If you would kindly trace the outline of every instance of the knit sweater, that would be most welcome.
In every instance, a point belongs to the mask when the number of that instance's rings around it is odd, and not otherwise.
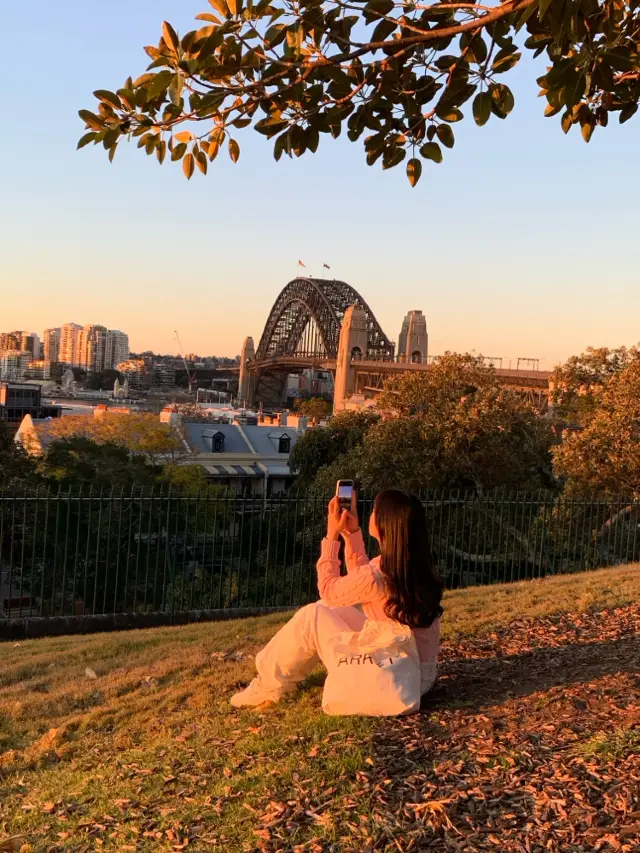
[[[383,576],[380,569],[380,556],[370,561],[366,553],[362,534],[360,530],[352,534],[343,533],[347,576],[340,576],[339,541],[323,539],[320,558],[317,564],[319,594],[323,602],[330,607],[339,607],[360,604],[367,619],[379,621],[394,621],[383,611],[388,597]],[[435,679],[440,637],[440,620],[436,619],[429,628],[418,628],[413,630],[422,667],[422,693],[430,688]]]

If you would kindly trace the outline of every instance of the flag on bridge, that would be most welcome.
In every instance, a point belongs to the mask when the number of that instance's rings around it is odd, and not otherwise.
[[[331,269],[329,265],[326,263],[324,263],[323,266],[323,268],[327,269]]]
[[[301,267],[306,268],[305,264],[300,260],[298,260],[298,266]]]

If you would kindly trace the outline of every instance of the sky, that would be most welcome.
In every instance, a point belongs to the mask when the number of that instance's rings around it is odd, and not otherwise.
[[[157,43],[163,18],[183,33],[192,28],[194,15],[209,8],[206,0],[58,0],[22,0],[3,7],[5,85],[0,160],[0,332],[17,328],[38,331],[67,322],[97,323],[129,332],[132,351],[179,352],[173,330],[178,329],[185,352],[235,356],[247,334],[258,341],[276,295],[297,273],[300,258],[310,274],[321,276],[323,263],[362,294],[389,337],[395,340],[408,309],[421,309],[427,317],[430,353],[471,351],[505,359],[537,358],[544,369],[590,346],[632,345],[640,340],[638,266],[640,174],[635,157],[640,141],[640,114],[621,127],[614,119],[607,129],[596,129],[588,146],[575,129],[565,137],[556,118],[546,119],[535,79],[545,66],[525,59],[503,78],[514,91],[517,106],[505,122],[493,117],[484,128],[476,128],[470,114],[455,127],[457,142],[439,166],[426,161],[420,183],[412,190],[401,166],[388,171],[366,166],[362,144],[322,137],[318,153],[275,163],[270,143],[249,128],[238,133],[241,155],[237,165],[220,155],[204,177],[198,173],[187,183],[178,164],[158,162],[122,142],[112,165],[101,146],[75,150],[84,129],[77,109],[93,109],[95,88],[115,89],[147,68],[143,45]]]

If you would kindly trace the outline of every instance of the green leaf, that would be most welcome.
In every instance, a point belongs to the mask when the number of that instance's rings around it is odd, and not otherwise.
[[[97,133],[92,131],[85,134],[79,141],[77,145],[77,150],[81,149],[96,139]]]
[[[278,134],[288,126],[288,121],[283,121],[278,117],[274,116],[270,116],[255,123],[255,130],[269,138]]]
[[[220,13],[223,17],[228,18],[228,11],[226,3],[222,0],[208,0],[209,4]]]
[[[464,33],[461,38],[460,45],[462,49],[466,49],[465,57],[468,62],[482,63],[486,58],[488,53],[486,43],[480,34],[470,37],[469,33]]]
[[[595,128],[595,122],[591,121],[587,121],[582,125],[581,132],[584,141],[588,143],[592,135]]]
[[[492,112],[503,120],[511,112],[514,106],[514,97],[509,87],[504,84],[495,84],[491,83],[490,89],[492,104]]]
[[[620,124],[624,123],[632,117],[636,113],[638,109],[638,105],[636,102],[632,102],[625,105],[620,112],[619,117],[619,122]]]
[[[288,145],[288,131],[284,131],[275,141],[274,146],[274,157],[277,162],[281,157],[283,152],[287,151]]]
[[[623,46],[608,50],[604,53],[604,57],[611,67],[619,71],[625,71],[634,70],[638,59],[637,54],[632,54],[629,48]]]
[[[480,92],[474,99],[472,108],[475,121],[478,126],[482,126],[487,123],[491,114],[492,98],[491,94],[488,92]]]
[[[184,143],[180,143],[174,147],[173,152],[172,150],[171,160],[175,162],[181,159],[184,155],[187,149],[187,145]]]
[[[436,132],[439,140],[445,147],[449,148],[453,148],[455,140],[453,131],[449,125],[438,125]]]
[[[168,47],[172,49],[175,54],[177,54],[180,44],[178,36],[172,26],[167,21],[163,21],[162,28],[162,33],[164,40]]]
[[[235,140],[230,138],[228,145],[229,155],[234,163],[239,159],[240,153],[240,149],[238,144]]]
[[[371,35],[371,42],[382,42],[387,40],[388,36],[397,29],[397,24],[393,21],[385,19],[382,19],[374,29]]]
[[[221,145],[225,138],[226,133],[224,127],[215,127],[209,136],[209,140],[219,145]]]
[[[392,146],[385,149],[382,159],[382,168],[385,170],[391,168],[399,164],[406,157],[406,149],[396,146]]]
[[[80,110],[78,114],[88,127],[98,131],[103,129],[105,125],[102,119],[90,111],[86,110]]]
[[[107,90],[96,90],[93,94],[97,99],[101,101],[109,104],[118,110],[122,109],[122,105],[119,97],[114,93]]]
[[[319,143],[319,131],[314,127],[311,126],[306,128],[304,138],[306,149],[311,151],[312,153],[316,153]]]
[[[175,74],[171,71],[166,70],[157,73],[147,87],[146,96],[148,101],[153,100],[165,92],[173,80]]]
[[[202,173],[206,175],[207,171],[208,163],[206,155],[203,151],[199,151],[195,156],[195,160],[198,167]]]
[[[118,144],[117,142],[110,147],[108,156],[109,162],[113,162],[117,148]]]
[[[411,186],[414,187],[420,179],[422,172],[422,164],[420,160],[416,158],[412,158],[408,161],[406,169],[407,177]]]
[[[436,108],[436,115],[444,121],[454,123],[463,119],[463,113],[459,109],[445,106]]]
[[[538,6],[539,12],[538,18],[541,22],[544,18],[546,13],[552,1],[553,0],[539,0]]]
[[[221,23],[220,19],[216,16],[210,13],[200,13],[195,16],[197,20],[202,20],[210,22],[216,25],[220,25]]]
[[[172,103],[176,105],[180,105],[184,82],[183,75],[179,72],[175,74],[174,78],[169,87],[169,96]]]
[[[531,16],[536,10],[538,7],[538,3],[533,2],[528,6],[526,7],[518,19],[515,29],[516,32],[519,32],[520,30]]]
[[[374,20],[377,20],[380,16],[387,15],[394,9],[395,5],[394,0],[370,0],[364,8],[363,11],[363,15],[366,22],[369,23]]]
[[[189,153],[184,157],[183,162],[183,169],[184,173],[188,180],[190,180],[194,172],[195,166],[195,160],[193,154]]]
[[[442,151],[438,143],[434,142],[429,142],[420,147],[420,155],[426,159],[429,159],[438,164],[442,162],[443,158]]]
[[[504,54],[501,50],[497,55],[492,65],[492,73],[503,73],[514,67],[522,56],[519,52]]]

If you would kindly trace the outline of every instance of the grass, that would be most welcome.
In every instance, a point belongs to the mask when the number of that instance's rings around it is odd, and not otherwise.
[[[313,851],[388,850],[431,849],[421,835],[420,847],[403,847],[415,829],[415,814],[392,831],[381,816],[380,792],[394,790],[393,758],[384,757],[406,726],[407,722],[325,717],[320,711],[322,676],[314,673],[299,693],[262,715],[229,708],[228,697],[253,675],[253,656],[287,616],[275,615],[258,619],[98,635],[55,638],[3,644],[0,677],[0,839],[20,835],[13,847],[27,851],[137,850]],[[515,667],[502,657],[511,651],[518,660],[540,645],[547,654],[547,627],[567,614],[623,611],[640,603],[640,574],[635,567],[625,568],[447,593],[443,623],[443,691],[432,712],[415,717],[421,732],[412,736],[423,752],[448,718],[468,727],[477,712],[478,697],[455,690],[456,667],[474,666],[461,681],[496,688],[495,674],[477,674],[477,657],[495,656],[491,649],[500,636],[500,661]],[[638,748],[638,732],[625,718],[615,719],[614,735],[602,734],[607,722],[600,713],[571,747],[580,760],[626,761]],[[504,773],[528,748],[517,743],[497,749],[490,765]],[[546,703],[558,693],[553,685],[536,683],[530,714],[547,713]],[[428,831],[441,843],[448,824],[438,811],[428,813]],[[507,706],[512,696],[487,695],[486,704]],[[434,767],[434,755],[426,750],[420,769]],[[402,741],[400,763],[413,754]],[[466,762],[474,751],[461,741]],[[420,832],[427,832],[423,811]]]

